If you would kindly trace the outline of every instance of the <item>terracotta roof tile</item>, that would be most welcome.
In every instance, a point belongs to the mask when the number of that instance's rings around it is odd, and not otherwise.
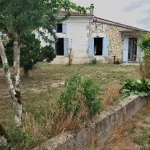
[[[90,13],[86,13],[86,14],[78,12],[73,12],[72,11],[71,16],[94,16]],[[65,16],[66,15],[66,11],[61,10],[59,13],[59,16]]]

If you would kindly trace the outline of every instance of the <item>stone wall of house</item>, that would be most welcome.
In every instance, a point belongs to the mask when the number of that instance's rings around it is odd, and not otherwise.
[[[115,26],[111,25],[107,25],[102,23],[98,23],[92,22],[86,27],[88,31],[87,37],[98,37],[102,38],[107,37],[109,38],[109,54],[108,58],[104,58],[99,56],[96,57],[96,59],[105,59],[105,61],[103,60],[102,62],[108,62],[113,63],[114,61],[114,56],[116,56],[116,61],[118,58],[121,62],[122,60],[122,49],[123,43],[121,33],[119,32],[119,28]]]
[[[109,39],[109,56],[107,60],[108,62],[112,62],[114,61],[114,57],[112,56],[116,56],[116,61],[118,58],[121,62],[122,60],[122,50],[123,42],[121,34],[119,31],[119,29],[115,26],[108,25],[106,31],[106,37],[110,38]]]

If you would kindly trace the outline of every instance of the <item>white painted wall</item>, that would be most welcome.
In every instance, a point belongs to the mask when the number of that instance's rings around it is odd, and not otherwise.
[[[88,36],[89,30],[87,28],[93,20],[93,17],[91,16],[83,16],[79,17],[79,16],[77,17],[71,17],[67,20],[65,21],[66,23],[66,34],[61,33],[57,33],[58,38],[69,38],[69,48],[72,47],[72,50],[73,58],[79,58],[79,63],[84,63],[84,60],[82,61],[82,57],[83,59],[85,58],[85,62],[87,62],[92,58],[87,59],[88,57]],[[52,63],[52,64],[56,64],[63,63],[62,60],[63,58],[65,65],[68,60],[68,58],[66,58],[63,56],[56,56],[56,57]],[[42,38],[40,38],[41,42],[41,46],[44,46],[48,44],[43,41]],[[73,60],[73,62],[77,63],[77,61]],[[37,37],[37,32],[35,32],[35,33]],[[104,35],[103,35],[101,36],[106,36]],[[49,37],[50,39],[50,34]],[[72,40],[72,44],[71,42]]]
[[[66,36],[64,37],[69,38],[69,49],[71,45],[71,38],[72,40],[72,44],[73,56],[76,57],[88,57],[88,39],[87,35],[89,31],[86,28],[86,26],[88,26],[90,21],[92,21],[92,16],[91,18],[87,17],[72,17],[66,21],[67,25],[67,34],[63,36]],[[61,38],[61,35],[57,34],[59,38],[60,36]]]

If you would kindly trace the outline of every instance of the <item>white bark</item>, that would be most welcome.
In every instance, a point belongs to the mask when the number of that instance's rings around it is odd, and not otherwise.
[[[5,72],[5,76],[8,87],[9,92],[12,98],[14,111],[15,113],[15,120],[17,125],[19,126],[21,125],[22,109],[22,104],[20,98],[20,91],[19,94],[17,90],[16,92],[15,89],[13,85],[10,72],[8,67],[8,63],[4,48],[2,41],[1,35],[0,37],[0,53],[3,65],[4,70]],[[18,83],[18,76],[17,78],[17,85]]]
[[[20,81],[20,47],[18,41],[19,43],[19,38],[17,33],[15,31],[14,35],[15,39],[14,44],[14,49],[13,47],[14,51],[14,67],[15,81],[16,81],[15,84],[15,90],[20,92],[20,85],[19,87]]]
[[[15,115],[15,121],[19,123],[21,123],[22,113],[22,105],[21,101],[20,88],[20,50],[19,41],[19,37],[16,31],[14,34],[15,41],[14,39],[14,49],[13,47],[14,51],[14,67],[15,83],[15,87],[16,97],[18,98],[18,102],[15,107],[19,108],[18,109],[18,110],[17,114],[19,115]]]

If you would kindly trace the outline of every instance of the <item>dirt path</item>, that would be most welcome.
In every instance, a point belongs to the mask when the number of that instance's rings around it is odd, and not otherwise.
[[[103,150],[150,150],[150,100],[139,112],[128,121],[125,125],[118,128],[113,134],[106,142],[102,149]]]

